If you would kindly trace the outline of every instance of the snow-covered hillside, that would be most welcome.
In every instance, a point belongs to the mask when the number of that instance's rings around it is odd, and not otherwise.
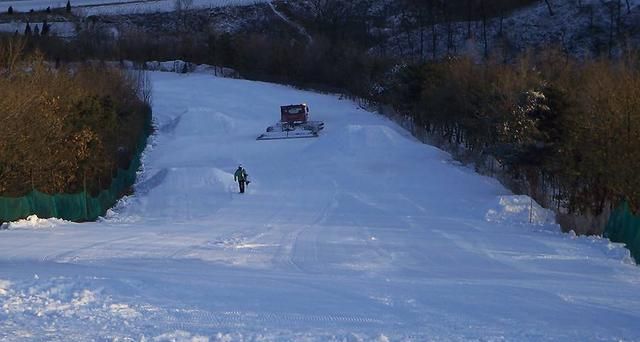
[[[457,164],[445,152],[421,144],[385,118],[359,109],[350,101],[276,85],[195,74],[152,73],[156,134],[144,157],[144,168],[134,196],[127,198],[102,222],[78,224],[36,219],[9,224],[9,229],[0,231],[0,341],[84,341],[88,340],[139,341],[330,341],[640,341],[640,270],[632,264],[626,250],[605,240],[561,234],[548,213],[534,204],[531,225],[528,198],[510,194],[500,184]],[[255,137],[278,117],[280,104],[308,103],[314,119],[325,121],[326,127],[320,138],[276,141],[255,141]],[[252,181],[246,194],[238,195],[232,174],[239,162],[245,165]]]
[[[231,6],[250,5],[267,1],[265,0],[163,0],[70,0],[74,13],[83,15],[116,14],[147,13],[174,11],[178,2],[182,3],[182,8],[194,9],[205,8]],[[0,1],[0,10],[4,10],[11,5],[15,11],[26,12],[32,10],[43,10],[48,7],[52,8],[62,8],[66,6],[67,0],[10,0],[6,1]]]
[[[616,29],[617,17],[613,17],[614,23],[611,23],[611,11],[617,14],[613,1],[588,0],[552,1],[552,8],[553,16],[549,14],[546,4],[542,1],[535,5],[515,12],[503,22],[503,32],[510,43],[520,49],[548,47],[553,45],[580,56],[591,56],[595,50],[600,50],[605,55],[608,48],[610,31],[613,27],[614,51],[621,47],[622,41],[627,40],[631,46],[640,46],[640,0],[621,1],[620,16],[620,28]],[[492,33],[497,35],[499,30],[499,23],[496,19],[492,24]],[[493,45],[500,44],[500,38],[493,38]],[[481,40],[478,33],[476,39]]]
[[[617,1],[587,0],[567,0],[551,1],[553,15],[551,15],[545,1],[539,0],[533,4],[500,16],[489,18],[486,23],[487,53],[498,57],[509,56],[516,52],[553,47],[580,57],[608,54],[610,40],[612,54],[617,55],[621,48],[636,47],[640,46],[640,0],[620,1],[619,19]],[[436,26],[436,56],[441,58],[448,54],[457,55],[483,56],[485,40],[483,21],[479,20],[474,22],[462,21],[440,24]],[[422,33],[423,44],[420,43],[421,34],[419,29],[407,30],[406,23],[416,21],[405,13],[388,17],[388,22],[381,35],[388,35],[385,46],[378,49],[405,56],[419,56],[422,50],[423,57],[428,59],[432,57],[432,34],[430,26],[423,28]],[[389,0],[379,0],[382,9]]]

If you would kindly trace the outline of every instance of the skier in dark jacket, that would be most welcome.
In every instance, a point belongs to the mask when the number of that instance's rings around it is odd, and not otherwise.
[[[237,169],[234,174],[234,181],[237,181],[239,185],[239,189],[240,193],[244,193],[245,189],[245,183],[247,184],[249,183],[248,178],[247,180],[248,175],[242,165],[239,165]]]

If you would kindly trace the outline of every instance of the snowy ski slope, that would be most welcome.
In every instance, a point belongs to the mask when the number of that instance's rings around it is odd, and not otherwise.
[[[529,198],[512,195],[496,182],[456,163],[443,151],[419,143],[383,117],[359,109],[349,101],[272,84],[219,78],[201,74],[152,73],[155,120],[158,130],[144,157],[144,168],[134,196],[127,198],[102,222],[75,224],[54,220],[21,221],[0,232],[0,341],[9,341],[423,341],[640,341],[640,269],[632,264],[625,249],[601,239],[560,234],[549,213],[535,205],[534,224],[529,224]],[[256,142],[255,137],[277,118],[280,104],[309,103],[313,119],[326,121],[321,138]],[[239,195],[231,175],[239,162],[245,165],[252,181],[247,194]]]

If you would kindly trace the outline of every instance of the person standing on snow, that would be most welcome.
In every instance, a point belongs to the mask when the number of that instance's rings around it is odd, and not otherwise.
[[[239,165],[237,169],[234,174],[234,181],[237,181],[239,185],[239,189],[240,193],[244,193],[245,189],[245,183],[247,184],[249,183],[248,178],[247,180],[248,175],[242,165]]]

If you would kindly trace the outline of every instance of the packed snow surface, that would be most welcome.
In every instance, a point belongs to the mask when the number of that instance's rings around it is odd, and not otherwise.
[[[154,90],[153,105],[157,130],[144,156],[144,166],[134,195],[125,199],[100,222],[79,224],[34,218],[7,225],[0,232],[0,341],[291,341],[640,341],[640,269],[633,264],[625,249],[606,240],[560,233],[550,214],[526,197],[512,195],[493,179],[481,176],[454,162],[448,154],[418,142],[386,118],[360,109],[352,102],[272,84],[219,78],[204,74],[156,73],[151,74]],[[278,118],[280,104],[308,103],[313,120],[324,120],[326,128],[317,139],[258,141],[254,138]],[[247,193],[238,195],[232,172],[242,162],[252,180]]]

